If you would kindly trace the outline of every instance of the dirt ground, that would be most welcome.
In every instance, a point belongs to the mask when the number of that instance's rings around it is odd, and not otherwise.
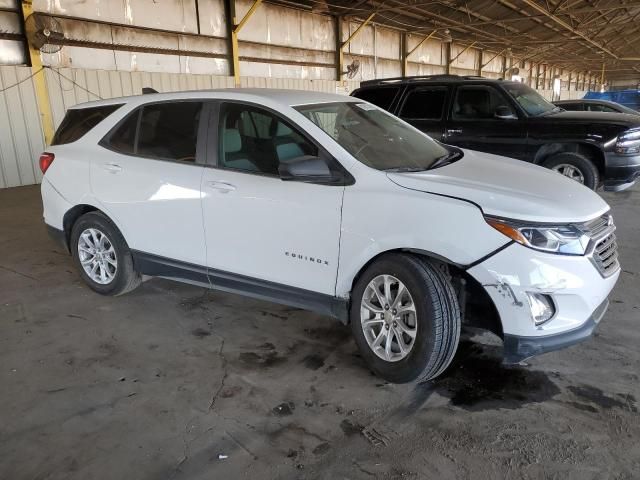
[[[131,294],[116,298],[101,297],[84,286],[66,254],[47,237],[42,221],[38,187],[0,190],[0,479],[371,479],[640,479],[640,350],[640,188],[617,194],[604,194],[616,218],[623,270],[609,309],[594,338],[578,346],[531,360],[528,366],[502,367],[500,342],[488,336],[465,338],[447,377],[422,385],[389,385],[370,373],[361,360],[347,328],[335,321],[303,311],[158,279],[150,280]]]

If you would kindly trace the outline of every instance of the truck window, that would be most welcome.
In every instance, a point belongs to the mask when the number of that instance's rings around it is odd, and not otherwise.
[[[462,86],[457,89],[453,110],[452,118],[459,120],[480,120],[493,119],[495,115],[497,108],[503,106],[511,108],[505,98],[494,88],[487,86],[477,85],[479,86]]]
[[[413,90],[409,93],[404,102],[401,110],[399,116],[406,119],[427,119],[436,120],[442,118],[447,92],[447,87],[421,87]]]
[[[400,89],[399,87],[383,87],[379,88],[374,88],[364,89],[356,92],[354,96],[371,103],[383,109],[388,110],[390,109],[395,98]]]

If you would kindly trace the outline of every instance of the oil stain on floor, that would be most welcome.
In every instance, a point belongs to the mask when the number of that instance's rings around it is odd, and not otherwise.
[[[521,366],[503,366],[501,348],[467,341],[462,341],[459,346],[455,359],[444,376],[432,382],[434,390],[441,395],[448,398],[453,406],[472,411],[500,408],[517,409],[526,404],[543,402],[560,393],[560,389],[549,379],[548,373],[529,369]]]

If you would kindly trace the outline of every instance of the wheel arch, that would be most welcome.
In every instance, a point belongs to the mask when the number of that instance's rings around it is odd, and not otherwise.
[[[74,225],[82,215],[92,212],[99,212],[115,224],[111,218],[104,211],[93,205],[87,204],[77,204],[66,212],[63,217],[63,226],[64,238],[67,249],[70,253],[70,247],[71,233]]]
[[[545,144],[540,147],[536,153],[534,159],[534,164],[541,165],[548,159],[557,154],[567,152],[577,153],[585,156],[595,164],[600,174],[604,176],[605,168],[605,155],[601,148],[596,144],[585,142],[556,142]]]
[[[377,253],[364,264],[352,279],[350,287],[352,293],[356,283],[369,266],[381,258],[389,254],[398,253],[410,254],[432,262],[436,262],[440,268],[446,271],[454,286],[462,311],[463,325],[484,329],[493,333],[503,339],[503,329],[502,322],[495,304],[488,293],[477,280],[467,273],[467,267],[459,264],[441,255],[425,250],[413,248],[394,248]],[[346,323],[351,323],[348,317]]]

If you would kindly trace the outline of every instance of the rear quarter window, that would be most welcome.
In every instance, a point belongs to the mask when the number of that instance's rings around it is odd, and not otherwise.
[[[102,121],[123,105],[121,104],[93,107],[72,109],[68,110],[65,116],[57,130],[52,141],[52,145],[59,145],[71,143],[78,140]]]

